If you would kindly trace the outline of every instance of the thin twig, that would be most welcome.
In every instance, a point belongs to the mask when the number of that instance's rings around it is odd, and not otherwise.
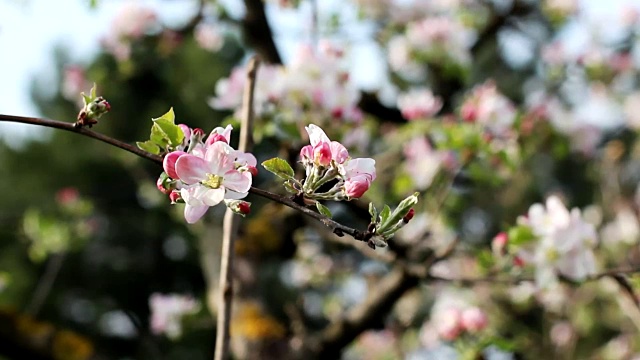
[[[223,237],[221,258],[220,283],[216,340],[214,360],[223,360],[229,358],[229,343],[230,337],[229,333],[233,295],[233,278],[232,274],[234,255],[234,242],[237,235],[239,220],[231,210],[227,209],[224,217],[223,226]],[[258,64],[258,60],[254,57],[249,61],[247,72],[247,86],[245,87],[243,100],[241,129],[239,150],[245,152],[249,152],[252,143],[253,103],[256,76]]]
[[[95,132],[82,127],[76,128],[73,123],[59,121],[33,117],[25,117],[0,114],[0,121],[12,122],[30,124],[60,129],[73,132],[93,138],[127,151],[144,158],[148,159],[157,163],[162,164],[162,157],[149,153],[134,146],[110,137],[106,135]]]
[[[25,309],[25,313],[30,315],[36,317],[45,301],[49,295],[62,266],[66,255],[63,251],[62,253],[57,253],[52,256],[47,263],[44,274],[40,279],[37,285],[31,300]]]

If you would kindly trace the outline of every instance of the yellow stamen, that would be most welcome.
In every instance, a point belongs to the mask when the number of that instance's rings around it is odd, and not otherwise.
[[[204,185],[212,189],[216,189],[220,187],[222,183],[223,178],[220,176],[207,173],[206,175],[207,179],[201,182]]]

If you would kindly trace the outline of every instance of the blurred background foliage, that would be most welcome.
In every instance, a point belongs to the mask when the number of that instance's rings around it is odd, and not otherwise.
[[[160,170],[156,165],[94,140],[63,131],[48,131],[43,139],[31,140],[16,149],[0,142],[0,188],[4,189],[0,206],[0,272],[0,343],[6,350],[0,357],[22,358],[21,335],[44,344],[32,358],[85,359],[92,357],[122,359],[206,359],[212,357],[215,326],[209,313],[214,292],[222,209],[212,209],[203,224],[187,227],[178,207],[172,206],[154,185]],[[462,254],[474,254],[489,244],[493,235],[509,226],[534,203],[552,192],[562,192],[574,207],[607,202],[610,189],[602,186],[603,167],[624,158],[626,167],[638,168],[635,131],[609,131],[596,148],[598,161],[572,149],[569,140],[544,121],[529,127],[527,114],[518,114],[515,127],[520,133],[517,157],[505,150],[497,151],[472,126],[457,122],[435,128],[425,122],[406,122],[393,106],[367,104],[367,93],[359,103],[365,114],[362,127],[374,139],[359,152],[377,156],[379,177],[368,195],[375,203],[395,203],[417,187],[402,165],[404,144],[418,134],[433,136],[432,145],[440,149],[456,149],[457,168],[439,173],[423,191],[418,211],[433,214],[428,220],[435,237],[459,240]],[[279,358],[298,322],[312,331],[321,329],[363,299],[393,266],[369,258],[351,247],[324,239],[333,236],[295,212],[250,196],[252,214],[244,221],[236,251],[240,257],[236,269],[240,284],[233,333],[237,358]],[[209,131],[214,127],[234,121],[232,112],[214,110],[206,103],[214,93],[215,84],[246,58],[247,44],[263,41],[264,34],[229,32],[220,51],[207,51],[196,43],[193,23],[178,29],[160,28],[132,41],[130,55],[125,61],[104,50],[88,63],[79,65],[61,47],[52,54],[56,60],[55,76],[34,76],[32,96],[43,117],[74,122],[79,104],[65,94],[62,80],[70,65],[83,67],[88,83],[98,83],[98,93],[110,101],[112,109],[94,129],[131,144],[148,138],[151,121],[173,107],[178,122]],[[541,76],[534,61],[515,67],[499,43],[501,34],[520,31],[520,24],[536,29],[538,48],[555,35],[564,17],[551,14],[535,1],[515,1],[511,11],[480,1],[482,11],[463,15],[480,30],[470,63],[463,66],[431,54],[422,59],[429,72],[429,86],[444,99],[443,112],[457,114],[466,93],[489,78],[513,102],[521,106],[526,99],[526,81]],[[390,316],[382,312],[370,327],[381,331],[365,333],[345,356],[349,358],[399,358],[405,349],[418,348],[419,328],[438,296],[439,284],[412,285]],[[496,319],[495,337],[506,339],[503,347],[531,360],[555,353],[545,336],[553,322],[538,304],[511,304],[506,288],[489,295],[488,286],[479,286],[469,297],[486,304]],[[619,333],[618,321],[625,321],[610,295],[599,288],[586,286],[571,298],[578,305],[567,314],[585,340],[570,354],[585,359]],[[149,297],[155,292],[193,294],[204,306],[185,322],[188,329],[180,340],[173,341],[151,334]],[[259,162],[276,154],[296,162],[301,139],[283,140],[261,128],[266,135],[254,150]],[[365,228],[368,216],[365,203],[356,202],[346,205],[330,204],[336,220],[357,228]],[[399,240],[391,249],[408,258],[426,256],[433,244]],[[632,196],[638,179],[637,170],[615,189],[619,197]],[[399,351],[386,349],[375,355],[367,348],[391,338],[397,339]],[[323,25],[339,38],[344,27],[337,12]],[[340,137],[348,133],[354,126],[329,120],[328,132]],[[370,22],[380,29],[381,43],[394,27],[380,19]],[[408,88],[413,81],[393,73],[390,78],[399,89]],[[274,188],[269,176],[262,172],[253,186]],[[218,20],[241,26],[242,21],[223,13]],[[604,218],[615,215],[604,210]]]

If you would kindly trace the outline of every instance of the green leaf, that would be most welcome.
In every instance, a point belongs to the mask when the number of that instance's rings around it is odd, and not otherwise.
[[[369,213],[371,216],[371,222],[374,223],[377,221],[378,214],[376,209],[373,203],[370,203],[369,206]]]
[[[98,0],[90,0],[89,2],[90,8],[95,9],[98,5]]]
[[[321,214],[329,218],[332,218],[332,214],[328,208],[320,203],[321,202],[316,202],[316,207]]]
[[[387,205],[386,204],[380,214],[380,224],[384,224],[387,220],[389,217],[391,213],[390,207]]]
[[[149,140],[148,141],[142,142],[136,142],[136,144],[140,149],[156,155],[160,154],[160,148],[153,141]]]
[[[486,272],[487,271],[491,269],[495,264],[495,259],[491,251],[485,249],[477,253],[476,258],[478,264],[482,270]]]
[[[524,245],[536,239],[536,237],[533,233],[531,228],[529,226],[519,225],[509,229],[508,234],[508,242],[510,246],[515,246],[515,247],[519,246]]]
[[[159,118],[152,119],[153,121],[166,136],[167,139],[172,146],[177,146],[181,144],[184,139],[184,134],[179,126],[175,125],[175,115],[172,107],[170,110]]]
[[[277,176],[285,180],[295,180],[293,176],[294,176],[294,172],[290,165],[284,159],[278,158],[273,158],[263,162],[262,165],[265,169],[271,172]]]
[[[154,123],[151,129],[151,131],[150,140],[161,148],[166,148],[167,145],[169,145],[169,140],[166,134],[165,134],[157,123]]]

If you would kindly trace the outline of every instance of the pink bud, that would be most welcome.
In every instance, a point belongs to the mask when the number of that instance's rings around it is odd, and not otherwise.
[[[508,235],[504,232],[500,232],[493,238],[491,246],[494,253],[494,254],[499,255],[504,255],[506,246],[507,246],[508,240]]]
[[[403,217],[403,221],[404,223],[408,223],[414,216],[415,215],[415,211],[412,207],[407,214]]]
[[[344,111],[343,108],[334,108],[331,112],[332,117],[338,119],[342,119],[344,115]]]
[[[194,128],[192,132],[192,135],[197,136],[203,137],[205,134],[203,130],[199,128]]]
[[[159,191],[160,191],[165,194],[170,194],[171,190],[166,188],[164,185],[164,183],[165,177],[161,176],[157,179],[157,180],[156,184]]]
[[[477,118],[477,108],[475,104],[469,103],[465,103],[462,107],[461,112],[461,116],[464,121],[469,122],[475,122]]]
[[[368,177],[364,176],[356,176],[344,182],[344,189],[345,195],[351,198],[359,198],[369,189],[370,185],[370,181]]]
[[[258,169],[254,166],[247,166],[248,171],[250,172],[252,176],[257,176],[258,174]]]
[[[320,142],[313,148],[314,156],[314,160],[318,165],[327,167],[331,162],[332,156],[331,149],[329,143],[325,142]]]
[[[56,193],[56,201],[61,205],[68,205],[75,202],[79,200],[79,193],[77,189],[73,187],[67,187],[60,190]]]
[[[484,329],[488,324],[488,320],[486,314],[482,310],[477,307],[473,307],[463,311],[461,317],[462,327],[469,332],[472,333],[478,332]]]
[[[221,141],[227,143],[227,140],[225,136],[221,134],[215,133],[213,134],[212,134],[207,138],[206,145],[210,145],[216,142]]]
[[[169,153],[164,157],[163,162],[163,167],[168,176],[173,179],[178,179],[179,177],[176,172],[175,167],[176,162],[178,158],[188,153],[181,151],[176,151]]]
[[[523,259],[521,257],[517,256],[515,256],[513,260],[513,264],[517,267],[524,267],[525,263]]]
[[[169,195],[169,199],[170,199],[172,204],[175,204],[182,199],[179,191],[173,190]]]

